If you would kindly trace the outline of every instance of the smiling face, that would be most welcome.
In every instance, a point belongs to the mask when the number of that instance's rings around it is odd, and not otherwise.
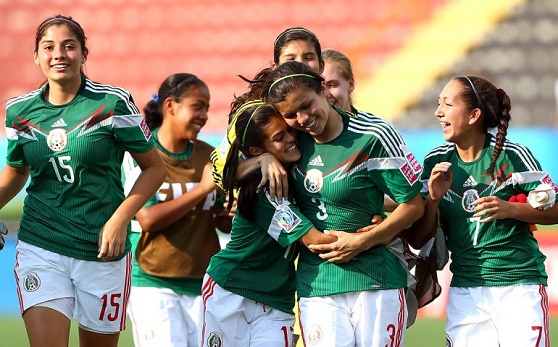
[[[354,80],[346,78],[338,64],[331,61],[326,61],[323,76],[325,80],[326,94],[329,103],[345,111],[351,111],[351,104],[350,95],[354,88]]]
[[[265,130],[266,137],[263,144],[265,151],[272,154],[284,165],[296,162],[300,158],[301,154],[298,148],[296,135],[296,131],[290,127],[288,125],[281,117],[277,116],[271,119]]]
[[[296,130],[305,131],[315,138],[318,138],[323,132],[326,127],[329,117],[329,112],[331,108],[326,99],[324,94],[318,94],[312,90],[303,87],[299,87],[288,93],[284,100],[274,105],[289,125]]]
[[[56,83],[63,85],[71,83],[81,83],[81,69],[82,65],[86,60],[86,56],[78,40],[72,33],[65,24],[52,25],[45,30],[44,34],[40,39],[36,50],[34,53],[34,62],[41,67],[42,72],[48,80],[49,84]]]
[[[192,140],[196,139],[200,131],[206,123],[208,118],[208,112],[210,100],[210,95],[209,90],[204,86],[194,85],[186,91],[180,101],[178,102],[171,99],[172,117],[168,118],[172,121],[171,127],[172,131],[180,138],[188,140]]]
[[[442,127],[444,140],[449,142],[458,143],[469,138],[472,130],[473,130],[480,114],[480,109],[468,110],[461,97],[463,91],[463,87],[460,81],[452,79],[443,89],[439,96],[438,106],[435,113]]]
[[[286,45],[282,48],[281,53],[279,57],[279,65],[280,65],[287,61],[297,61],[303,63],[307,65],[311,68],[318,73],[322,73],[324,66],[320,63],[318,55],[314,46],[310,41],[304,40],[292,40]],[[277,67],[273,63],[273,68]]]

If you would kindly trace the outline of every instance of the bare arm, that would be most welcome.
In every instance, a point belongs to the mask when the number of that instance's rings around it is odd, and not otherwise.
[[[337,241],[327,244],[313,244],[308,247],[313,251],[320,253],[320,257],[331,262],[343,263],[350,260],[361,252],[378,245],[387,244],[400,234],[402,230],[406,228],[412,223],[423,215],[423,201],[421,196],[418,194],[407,202],[399,204],[397,208],[382,222],[378,225],[370,229],[367,227],[365,232],[350,233],[338,231],[328,231],[329,234],[338,237]]]
[[[280,201],[284,197],[288,197],[288,176],[282,164],[277,160],[273,154],[268,153],[264,153],[255,157],[249,158],[240,162],[236,173],[237,178],[243,177],[254,170],[261,169],[262,173],[262,180],[257,188],[263,187],[269,180],[269,189],[271,198],[277,197]]]
[[[150,206],[144,207],[136,214],[136,218],[145,232],[156,232],[171,225],[188,213],[199,203],[204,200],[209,193],[217,188],[212,178],[211,171],[211,163],[207,163],[204,169],[201,180],[197,186],[177,198]]]
[[[30,171],[30,167],[22,167],[22,168],[5,165],[0,174],[0,208],[2,208],[18,194],[25,185],[29,177]]]
[[[549,225],[558,223],[558,204],[556,204],[551,208],[545,211],[534,208],[528,203],[509,202],[493,196],[477,199],[475,202],[475,217],[481,217],[481,222],[485,223],[490,222],[496,219],[502,219],[511,218],[528,223],[537,224]]]
[[[313,244],[328,244],[337,240],[337,237],[323,233],[314,227],[313,226],[310,230],[299,239],[306,247]]]
[[[142,170],[128,195],[105,224],[99,235],[99,250],[98,258],[106,261],[114,259],[124,251],[128,225],[133,217],[139,210],[152,196],[160,186],[166,175],[166,170],[163,162],[155,148],[145,153],[131,153],[134,159]]]

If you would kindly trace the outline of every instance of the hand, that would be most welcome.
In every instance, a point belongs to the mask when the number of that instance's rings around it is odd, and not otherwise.
[[[334,263],[343,263],[347,262],[366,249],[363,248],[362,233],[349,233],[341,231],[330,230],[325,233],[337,237],[337,240],[331,243],[323,244],[309,245],[309,249],[314,253],[318,253],[321,258]]]
[[[278,200],[288,196],[288,175],[283,166],[277,159],[275,156],[269,153],[264,153],[258,156],[262,173],[262,179],[257,189],[260,190],[269,180],[269,190],[271,198],[277,197]]]
[[[236,211],[237,205],[237,199],[235,198],[232,204],[231,208],[228,213],[227,216],[230,217],[234,217]],[[229,197],[227,194],[225,197],[225,201],[224,206],[227,206],[229,201]]]
[[[357,233],[363,232],[367,232],[372,230],[373,229],[383,221],[384,219],[382,216],[378,215],[374,215],[371,221],[372,224],[361,228],[357,229]]]
[[[99,234],[99,253],[97,257],[105,261],[113,260],[124,252],[128,223],[118,223],[111,218],[102,228]]]
[[[208,194],[212,191],[216,189],[217,187],[213,179],[212,172],[212,165],[211,163],[207,163],[204,167],[203,173],[199,183],[199,187],[200,187]]]
[[[501,219],[512,218],[510,211],[510,202],[505,201],[495,196],[490,196],[477,199],[474,203],[475,207],[475,212],[474,217],[481,217],[481,218],[480,222],[484,223],[494,221],[492,220]]]
[[[441,199],[449,189],[451,185],[452,179],[452,174],[449,170],[452,164],[448,162],[442,162],[435,165],[431,172],[430,177],[428,181],[429,195],[433,201],[437,201]]]

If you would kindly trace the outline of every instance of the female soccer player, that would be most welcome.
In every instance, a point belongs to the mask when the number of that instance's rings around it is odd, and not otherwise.
[[[230,231],[231,217],[219,215],[223,210],[216,207],[216,187],[211,176],[209,156],[214,147],[196,138],[207,121],[210,102],[210,94],[207,85],[196,76],[188,73],[176,73],[166,78],[160,86],[156,95],[144,107],[145,120],[153,133],[155,144],[165,164],[167,171],[165,181],[150,202],[137,213],[131,236],[135,258],[134,263],[130,303],[128,312],[133,325],[133,335],[136,346],[198,346],[198,320],[201,295],[202,279],[211,257],[221,249],[215,227],[226,232]],[[127,186],[133,181],[137,169],[133,162],[128,162]]]
[[[19,230],[15,271],[21,310],[31,346],[68,346],[71,319],[78,320],[80,346],[117,346],[120,331],[124,330],[131,277],[131,260],[129,234],[130,220],[149,199],[164,180],[165,166],[153,145],[151,134],[129,93],[123,89],[94,82],[83,74],[82,67],[88,57],[85,34],[81,26],[71,17],[56,15],[43,21],[37,28],[33,59],[47,79],[42,88],[7,101],[5,122],[8,141],[6,165],[0,174],[0,207],[4,205],[20,191],[30,177]],[[142,170],[129,195],[125,198],[122,187],[120,169],[125,150],[130,152]]]
[[[403,249],[391,252],[386,246],[405,228],[423,215],[423,202],[419,193],[421,187],[417,175],[420,171],[420,167],[391,123],[361,111],[354,117],[328,104],[323,77],[299,62],[286,62],[252,85],[252,88],[261,88],[260,95],[277,109],[292,128],[299,130],[299,144],[301,157],[291,171],[294,195],[300,210],[319,230],[343,230],[347,232],[329,231],[339,239],[331,244],[338,252],[317,255],[303,247],[299,258],[297,276],[301,330],[306,344],[320,346],[338,346],[403,345],[407,315],[404,290],[407,284],[406,272],[397,259]],[[375,214],[382,214],[384,192],[400,205],[381,223],[371,231],[362,233],[350,232],[368,225]]]
[[[295,300],[295,273],[294,260],[298,254],[297,240],[301,240],[305,244],[330,242],[336,239],[317,230],[294,206],[290,199],[278,200],[270,197],[268,188],[256,190],[262,178],[259,168],[238,180],[236,174],[241,154],[249,158],[267,153],[275,156],[286,169],[301,157],[295,133],[271,106],[260,101],[252,101],[233,108],[231,126],[236,135],[225,164],[223,182],[231,203],[238,188],[238,203],[230,240],[226,247],[211,259],[203,287],[203,305],[201,319],[200,346],[252,346],[289,347],[293,345],[293,329],[295,318],[293,312]]]
[[[324,63],[321,53],[321,45],[316,35],[309,30],[302,27],[292,27],[285,30],[279,34],[274,42],[273,59],[271,66],[272,70],[286,61],[297,61],[305,64],[320,74],[324,71]],[[271,195],[275,196],[277,184],[277,195],[280,199],[287,194],[288,185],[287,182],[287,174],[279,164],[278,166],[274,160],[270,163],[266,160],[270,157],[265,155],[263,156],[258,156],[241,164],[241,172],[250,171],[254,168],[259,167],[267,168],[269,165],[273,165],[262,177],[262,186],[268,179],[269,172],[269,183]],[[217,185],[221,186],[223,168],[230,145],[234,140],[234,130],[229,132],[230,126],[221,143],[211,155],[213,179]],[[285,187],[284,192],[282,187]]]
[[[451,79],[441,92],[435,114],[442,127],[444,140],[449,143],[432,149],[425,157],[422,179],[427,187],[423,192],[426,199],[424,217],[413,226],[416,246],[420,246],[430,235],[419,233],[435,223],[437,210],[441,216],[451,256],[450,269],[453,275],[450,286],[446,328],[447,346],[550,346],[547,276],[544,265],[545,256],[541,252],[529,224],[558,224],[558,207],[554,205],[557,188],[548,173],[543,169],[527,147],[506,140],[511,108],[510,98],[503,89],[497,88],[485,78],[474,76],[459,76]],[[530,195],[529,203],[507,202],[520,194]]]

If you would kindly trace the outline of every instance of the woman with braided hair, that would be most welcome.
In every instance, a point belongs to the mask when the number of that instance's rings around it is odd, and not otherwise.
[[[554,205],[557,188],[548,173],[543,170],[528,148],[506,139],[511,107],[509,95],[481,76],[459,76],[450,80],[440,94],[436,115],[442,127],[444,140],[448,143],[433,149],[425,157],[422,179],[424,183],[425,213],[413,226],[409,235],[415,237],[412,243],[413,247],[420,247],[430,235],[426,235],[436,221],[436,210],[440,214],[452,260],[450,267],[452,273],[447,310],[446,337],[448,346],[550,346],[548,299],[546,291],[547,277],[544,266],[544,257],[528,224],[554,224],[558,222],[558,207]],[[528,203],[511,202],[520,194],[529,195]]]
[[[328,243],[336,239],[317,230],[307,218],[297,210],[292,200],[286,198],[281,200],[270,197],[269,187],[257,188],[261,181],[261,169],[256,167],[241,178],[236,178],[241,158],[253,158],[267,153],[274,156],[286,170],[301,157],[296,134],[273,107],[259,99],[243,103],[233,103],[229,131],[235,134],[224,168],[223,185],[229,197],[227,210],[231,209],[234,198],[238,189],[238,203],[231,233],[231,239],[224,249],[212,257],[203,283],[199,335],[200,346],[254,346],[291,347],[293,343],[293,328],[295,320],[293,309],[295,302],[295,271],[294,260],[298,254],[297,240],[306,245],[314,243]]]

